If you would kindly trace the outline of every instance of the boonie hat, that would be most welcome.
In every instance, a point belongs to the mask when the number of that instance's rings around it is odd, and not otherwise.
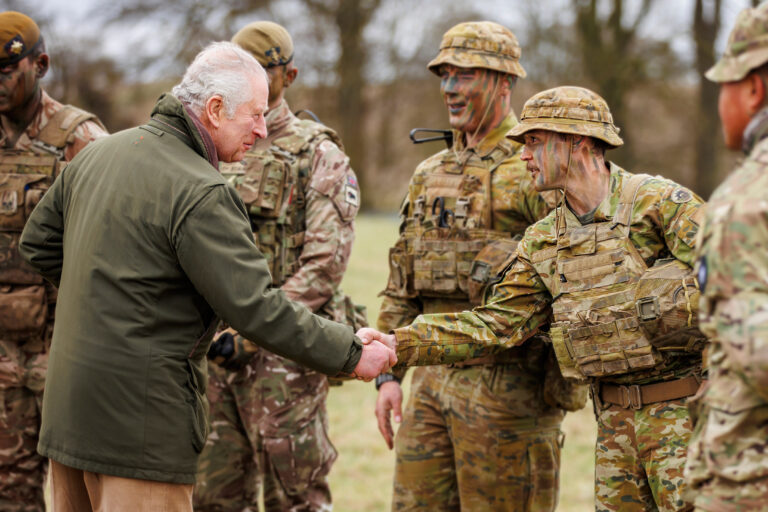
[[[728,40],[724,54],[716,64],[706,72],[705,77],[714,82],[729,82],[741,80],[752,70],[768,62],[768,4],[764,3],[757,7],[744,9],[738,15]]]

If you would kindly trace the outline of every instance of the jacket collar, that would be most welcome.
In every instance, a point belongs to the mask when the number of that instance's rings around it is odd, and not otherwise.
[[[163,131],[173,134],[208,161],[214,167],[218,169],[218,157],[212,137],[205,128],[199,118],[186,106],[174,96],[169,93],[165,93],[158,100],[151,114],[150,124]]]

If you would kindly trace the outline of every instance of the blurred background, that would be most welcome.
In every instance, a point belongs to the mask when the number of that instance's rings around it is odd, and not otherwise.
[[[437,77],[426,70],[426,64],[437,52],[442,34],[458,21],[492,20],[507,26],[518,36],[528,77],[518,82],[513,101],[518,114],[525,100],[539,90],[566,84],[590,87],[607,99],[626,146],[609,153],[609,158],[630,171],[664,175],[688,186],[706,199],[739,157],[723,147],[717,113],[717,87],[701,76],[722,52],[736,14],[758,0],[265,0],[206,1],[202,0],[79,0],[0,0],[0,8],[24,11],[41,25],[53,66],[43,84],[54,98],[95,112],[112,132],[146,121],[157,97],[177,82],[192,57],[211,40],[227,40],[248,22],[266,18],[284,25],[293,36],[299,77],[286,96],[293,109],[309,109],[340,133],[361,185],[363,211],[357,223],[357,239],[343,287],[356,301],[368,305],[370,322],[375,322],[387,272],[387,250],[397,236],[396,212],[416,164],[443,147],[441,142],[412,146],[407,135],[411,127],[448,128]],[[379,436],[374,419],[375,391],[372,384],[353,382],[332,390],[329,400],[331,436],[340,453],[331,477],[336,511],[389,511],[394,457]],[[566,418],[559,511],[579,511],[592,509],[594,421],[590,406]]]

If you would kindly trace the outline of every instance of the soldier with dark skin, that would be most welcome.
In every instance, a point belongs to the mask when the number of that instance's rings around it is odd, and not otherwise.
[[[699,289],[691,267],[703,202],[688,189],[661,177],[630,174],[605,158],[605,151],[623,144],[604,99],[588,89],[564,86],[539,93],[526,101],[520,122],[507,136],[525,143],[522,156],[538,190],[563,190],[563,198],[557,209],[528,229],[497,283],[488,289],[483,305],[467,312],[421,315],[411,324],[386,335],[366,328],[360,335],[396,344],[400,365],[449,364],[524,344],[537,330],[546,326],[563,375],[590,383],[598,427],[595,468],[595,507],[599,511],[691,510],[691,504],[684,499],[683,469],[692,426],[685,399],[696,393],[702,380],[702,350],[705,339],[697,328],[696,317]]]
[[[221,172],[234,185],[247,205],[256,243],[269,261],[274,286],[324,317],[352,324],[353,308],[340,289],[354,237],[353,221],[361,203],[357,180],[335,132],[317,122],[300,119],[293,114],[283,95],[297,76],[292,39],[286,30],[276,23],[261,21],[249,24],[232,37],[234,42],[251,53],[264,67],[270,79],[266,138],[257,142],[240,162],[221,166]],[[327,510],[333,505],[327,477],[337,454],[328,434],[328,419],[325,404],[329,387],[327,376],[264,349],[258,349],[236,332],[227,332],[217,343],[218,347],[230,342],[244,347],[227,358],[216,356],[210,370],[211,434],[201,458],[195,496],[196,511],[257,509],[261,487],[266,511],[300,510],[304,511]]]
[[[699,280],[703,289],[700,316],[703,330],[711,342],[708,350],[709,382],[691,406],[699,415],[689,449],[685,476],[691,488],[690,496],[698,512],[768,512],[768,329],[768,287],[766,279],[768,268],[768,112],[768,3],[754,8],[746,9],[739,14],[729,37],[724,55],[705,75],[708,79],[720,85],[718,108],[726,147],[744,152],[745,158],[712,195],[706,211],[697,260]]]
[[[44,511],[43,484],[46,468],[45,459],[36,453],[40,419],[39,411],[47,363],[55,302],[55,290],[23,263],[18,253],[18,242],[26,217],[66,162],[96,138],[107,135],[106,131],[94,115],[53,100],[42,88],[40,82],[49,69],[50,59],[38,27],[33,20],[21,13],[9,11],[0,13],[0,316],[0,391],[4,398],[0,402],[0,511]]]
[[[387,331],[410,324],[420,313],[457,312],[479,302],[483,286],[497,275],[516,243],[513,237],[549,212],[550,206],[535,189],[520,157],[520,145],[504,137],[517,122],[510,103],[514,84],[526,74],[519,62],[520,47],[513,33],[494,22],[460,23],[445,33],[437,56],[427,67],[440,78],[440,88],[453,132],[453,145],[427,159],[416,168],[402,210],[401,236],[390,252],[390,276],[378,320],[378,328]],[[402,415],[401,371],[379,377],[376,413],[380,432],[396,456],[392,510],[554,511],[558,496],[558,476],[561,433],[559,428],[564,415],[562,398],[578,403],[579,390],[572,388],[573,393],[550,393],[556,388],[545,384],[559,381],[551,349],[539,339],[531,340],[521,347],[447,367],[418,368],[414,370],[410,398]],[[395,438],[390,419],[392,412],[401,425]],[[586,401],[584,388],[579,394]]]

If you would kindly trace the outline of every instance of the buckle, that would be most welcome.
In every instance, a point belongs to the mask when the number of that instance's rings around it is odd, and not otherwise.
[[[424,196],[419,196],[414,202],[413,217],[418,218],[422,218],[424,215],[424,206],[426,201]]]
[[[629,386],[619,386],[619,393],[621,402],[620,406],[625,409],[630,409],[639,410],[642,406],[642,398],[639,384]]]
[[[484,283],[488,281],[490,276],[491,270],[491,265],[483,261],[475,260],[472,264],[470,271],[470,278],[474,281],[480,283]]]
[[[642,321],[652,321],[658,319],[661,315],[658,297],[643,297],[636,300],[636,310],[638,318]]]
[[[469,198],[457,198],[454,208],[454,214],[457,219],[462,219],[467,217],[469,208],[470,200]]]

